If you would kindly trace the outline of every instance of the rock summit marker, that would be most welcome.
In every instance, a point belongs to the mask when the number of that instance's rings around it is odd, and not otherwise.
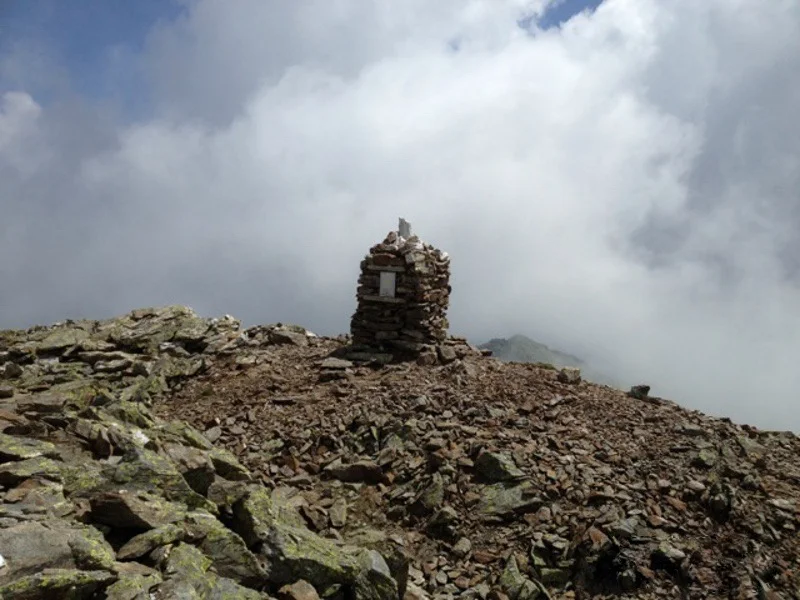
[[[397,231],[391,231],[382,242],[372,247],[362,262],[357,291],[358,306],[351,319],[351,332],[354,344],[392,353],[396,351],[418,355],[443,343],[447,338],[448,322],[446,316],[451,288],[449,284],[450,262],[448,254],[425,243],[411,233],[411,223],[400,217]]]

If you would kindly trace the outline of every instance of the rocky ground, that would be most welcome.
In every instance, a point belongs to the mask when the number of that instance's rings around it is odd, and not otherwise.
[[[417,363],[387,364],[347,350],[347,338],[322,339],[293,326],[265,326],[242,331],[234,319],[206,320],[176,306],[102,322],[68,323],[0,336],[0,438],[0,595],[5,598],[289,598],[526,599],[541,598],[800,598],[800,441],[795,434],[763,431],[686,410],[670,401],[589,384],[572,372],[531,365],[499,363],[457,339]],[[51,548],[44,540],[65,539]]]
[[[386,543],[377,537],[361,548],[322,538],[308,529],[292,501],[292,491],[273,485],[269,490],[231,454],[182,421],[158,419],[150,409],[154,398],[168,394],[177,384],[208,369],[216,355],[238,336],[239,323],[232,319],[206,320],[179,306],[138,311],[119,319],[65,323],[23,331],[0,331],[0,600],[77,599],[144,600],[177,599],[251,600],[274,597],[307,600],[318,596],[377,600],[400,596],[397,581],[407,564],[401,555],[374,550]]]

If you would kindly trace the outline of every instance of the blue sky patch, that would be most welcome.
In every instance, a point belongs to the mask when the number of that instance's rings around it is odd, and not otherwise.
[[[0,54],[14,53],[22,45],[30,58],[31,53],[44,57],[43,62],[54,66],[64,74],[70,90],[88,98],[117,104],[129,117],[147,112],[147,86],[143,84],[136,60],[144,47],[148,34],[159,21],[166,22],[174,20],[187,10],[188,0],[0,0]],[[51,96],[58,96],[60,92],[47,76],[37,78],[23,72],[0,71],[0,91],[22,87],[46,104]],[[603,0],[559,0],[538,20],[537,25],[544,29],[558,27],[575,15],[587,9],[594,10]],[[448,50],[459,52],[462,40],[455,38],[448,42]],[[532,17],[519,22],[520,27],[527,29],[532,25]]]
[[[72,91],[88,97],[103,98],[119,93],[121,83],[124,89],[132,84],[133,73],[123,73],[125,65],[141,52],[148,34],[157,22],[174,20],[186,8],[180,0],[1,0],[0,5],[0,53],[10,53],[23,48],[27,54],[34,53],[55,66],[66,71]],[[38,97],[49,94],[47,89],[27,89]],[[20,82],[0,80],[0,91]]]
[[[538,26],[543,29],[548,29],[561,26],[574,16],[586,10],[593,11],[601,4],[603,0],[556,0],[537,22]],[[526,29],[531,26],[533,17],[521,20],[520,26]]]

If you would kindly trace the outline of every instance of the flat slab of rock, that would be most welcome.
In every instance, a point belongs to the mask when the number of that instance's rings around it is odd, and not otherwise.
[[[524,478],[525,474],[516,465],[511,457],[505,454],[490,452],[484,452],[475,460],[475,469],[478,474],[484,481],[491,482],[513,481]]]
[[[91,498],[91,510],[93,521],[111,526],[147,530],[153,529],[182,520],[186,514],[185,508],[179,504],[173,503],[153,494],[137,491],[120,490],[98,494]]]
[[[0,596],[5,600],[31,600],[65,598],[79,600],[92,598],[100,590],[114,582],[118,578],[113,574],[107,571],[90,571],[67,569],[47,569],[41,572],[27,576],[6,585],[0,585]]]
[[[186,533],[183,527],[173,524],[169,524],[150,530],[135,536],[122,546],[117,552],[117,560],[130,560],[139,558],[148,554],[160,546],[164,546],[184,539]]]
[[[639,384],[631,387],[627,394],[629,397],[641,400],[645,400],[648,399],[651,386],[644,384]]]
[[[14,462],[7,462],[0,465],[0,485],[8,486],[12,486],[32,477],[39,477],[53,481],[59,482],[63,482],[62,469],[62,463],[58,462],[46,457],[41,456]]]
[[[308,345],[308,337],[305,333],[301,333],[284,329],[275,329],[269,333],[269,341],[274,344],[291,344],[297,346],[304,346]]]
[[[477,508],[479,513],[484,520],[506,519],[515,515],[536,510],[543,502],[530,482],[524,482],[517,485],[497,484],[487,486],[483,488]]]
[[[221,577],[210,569],[212,561],[194,546],[184,543],[179,543],[172,549],[167,558],[163,568],[165,580],[154,589],[151,597],[160,598],[201,599],[262,600],[265,596],[254,590],[243,586],[229,578]]]
[[[162,577],[157,571],[153,571],[147,574],[131,573],[119,573],[119,579],[105,590],[105,600],[145,600],[150,598],[149,590],[162,582]]]
[[[337,460],[325,467],[324,472],[329,476],[344,482],[362,482],[374,484],[380,483],[383,479],[384,475],[380,466],[372,461],[364,460],[346,464],[339,460]]]
[[[333,583],[345,583],[353,580],[358,570],[356,561],[331,541],[317,536],[308,530],[282,517],[280,508],[275,505],[267,491],[262,489],[254,489],[234,506],[234,528],[250,547],[260,543],[262,555],[269,561],[270,581],[280,584],[290,584],[302,578],[313,585],[327,586]]]
[[[164,445],[165,452],[176,464],[179,471],[192,489],[202,495],[206,495],[208,490],[216,475],[214,465],[207,451],[184,445],[170,443]]]
[[[20,396],[16,402],[21,413],[32,412],[42,414],[54,414],[62,411],[68,400],[68,396],[57,393],[42,393],[30,396]]]
[[[215,571],[220,576],[229,578],[241,584],[254,587],[258,587],[267,577],[267,566],[265,562],[250,551],[240,536],[209,515],[201,513],[193,513],[189,517],[185,526],[192,537],[200,539],[198,543],[198,548],[213,561]]]
[[[329,510],[329,516],[332,527],[341,528],[345,526],[347,519],[347,501],[341,498],[336,500]]]
[[[69,327],[55,328],[45,339],[38,343],[37,350],[44,353],[59,352],[77,344],[90,337],[90,333],[84,329]]]
[[[322,369],[331,370],[343,370],[354,367],[354,363],[348,360],[332,357],[328,357],[321,361],[320,366]]]
[[[3,367],[3,371],[6,378],[11,379],[15,379],[21,377],[24,372],[23,368],[17,364],[13,362],[9,362]]]
[[[0,462],[13,461],[17,461],[39,457],[58,457],[58,452],[56,448],[52,443],[24,437],[7,435],[0,432]]]
[[[99,531],[91,527],[76,524],[72,526],[60,521],[49,522],[25,522],[11,527],[0,529],[0,548],[7,565],[0,570],[0,586],[21,577],[32,576],[45,569],[110,568],[114,562],[114,553]]]

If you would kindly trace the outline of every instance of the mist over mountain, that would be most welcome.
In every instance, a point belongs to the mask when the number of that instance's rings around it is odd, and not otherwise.
[[[621,378],[612,376],[607,370],[597,365],[590,359],[580,358],[570,353],[551,348],[544,344],[521,334],[515,334],[508,338],[493,338],[477,347],[484,349],[491,350],[492,356],[504,362],[537,363],[549,364],[558,367],[575,367],[581,369],[582,377],[593,382],[619,388],[624,387]]]
[[[584,361],[573,355],[553,349],[524,335],[517,334],[507,338],[494,338],[478,347],[492,351],[492,355],[506,362],[548,363],[557,366],[572,366],[580,368],[584,365]]]
[[[477,341],[525,332],[631,383],[648,382],[659,396],[673,398],[694,409],[767,428],[800,428],[796,397],[800,376],[793,359],[800,334],[800,119],[800,2],[606,0],[589,10],[576,0],[439,0],[431,2],[145,0],[134,2],[1,0],[0,19],[0,327],[23,327],[70,318],[112,317],[138,306],[186,304],[205,314],[234,314],[248,325],[276,321],[300,323],[321,335],[347,331],[363,252],[402,215],[413,223],[415,233],[452,256],[452,297],[447,317],[452,330]]]

